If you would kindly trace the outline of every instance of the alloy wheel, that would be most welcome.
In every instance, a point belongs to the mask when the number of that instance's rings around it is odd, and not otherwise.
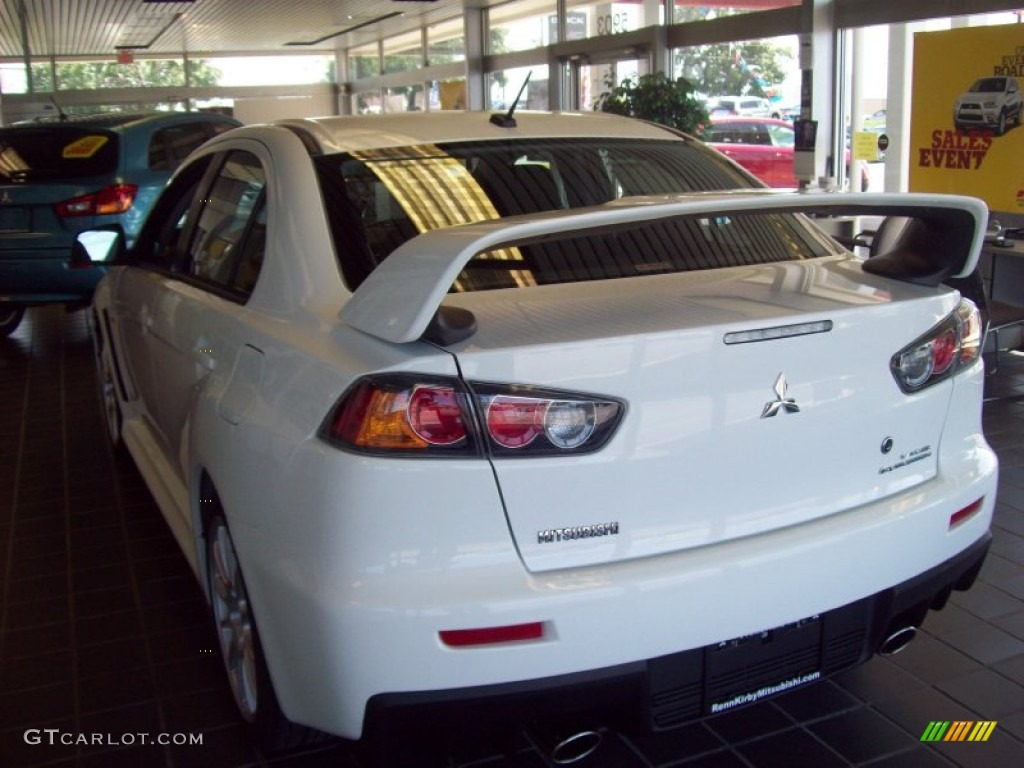
[[[258,703],[257,665],[254,622],[249,599],[233,544],[226,523],[221,516],[212,520],[208,540],[208,568],[212,610],[221,650],[235,701],[244,718],[251,723],[256,718]]]
[[[121,414],[110,364],[105,356],[101,356],[100,365],[101,370],[100,379],[100,390],[108,435],[112,444],[116,446],[120,444],[121,438]]]

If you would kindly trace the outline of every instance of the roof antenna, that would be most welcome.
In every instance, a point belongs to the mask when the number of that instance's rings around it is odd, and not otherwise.
[[[504,128],[513,128],[517,127],[517,123],[513,115],[516,108],[530,79],[532,73],[532,69],[527,75],[513,103],[506,114],[497,113],[492,114],[490,118],[491,123]]]
[[[55,98],[51,95],[49,99],[57,110],[58,115],[61,122],[67,121],[68,117],[57,102]]]

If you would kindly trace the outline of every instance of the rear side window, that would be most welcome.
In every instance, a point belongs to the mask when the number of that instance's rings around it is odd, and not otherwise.
[[[211,137],[212,133],[204,123],[191,123],[165,127],[155,131],[150,141],[149,150],[149,167],[153,170],[173,171],[186,157]]]
[[[437,228],[552,210],[596,206],[624,197],[748,188],[754,184],[702,145],[684,141],[547,139],[476,142],[387,149],[318,157],[315,161],[343,275],[352,290],[399,246],[419,234]],[[455,292],[592,280],[790,260],[824,255],[830,248],[797,217],[777,214],[706,219],[682,219],[610,233],[593,234],[494,250],[475,257],[452,288]]]
[[[202,205],[191,246],[188,271],[193,277],[234,294],[247,296],[254,286],[262,264],[266,237],[265,195],[266,175],[258,159],[247,152],[235,151],[228,155]]]
[[[119,139],[117,134],[106,130],[77,126],[49,125],[0,129],[0,178],[6,181],[60,182],[73,178],[84,178],[114,173],[118,167]]]
[[[730,143],[754,145],[772,145],[772,138],[763,124],[746,122],[738,123],[716,123],[711,128],[708,141],[720,143]]]

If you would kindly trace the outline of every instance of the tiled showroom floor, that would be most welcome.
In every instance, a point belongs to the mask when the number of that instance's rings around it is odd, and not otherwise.
[[[272,759],[249,747],[235,714],[197,584],[130,460],[114,459],[104,438],[85,314],[47,308],[32,310],[14,338],[0,342],[0,767],[41,765],[149,768],[264,766],[374,766],[380,761],[369,751],[334,742],[302,755]],[[987,435],[1001,456],[1002,470],[992,552],[972,592],[956,594],[943,612],[929,614],[923,633],[902,653],[763,704],[673,732],[630,737],[596,723],[604,738],[599,749],[576,766],[775,766],[980,767],[1024,765],[1024,360],[1005,355],[999,372],[988,380],[992,399],[984,406]],[[420,734],[407,734],[396,748],[408,766],[548,766],[549,758],[534,728],[508,723],[508,733],[440,732],[423,722]],[[62,735],[127,741],[126,733],[202,734],[202,745],[159,746],[47,745],[47,728]],[[997,721],[989,741],[925,744],[920,739],[930,721]],[[42,737],[43,744],[27,744],[26,733]]]

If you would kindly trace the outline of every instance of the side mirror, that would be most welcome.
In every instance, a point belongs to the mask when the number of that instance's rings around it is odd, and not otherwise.
[[[114,224],[94,228],[78,233],[72,246],[71,261],[72,266],[81,267],[96,265],[112,266],[124,262],[126,246],[126,240],[124,232],[120,225]]]

